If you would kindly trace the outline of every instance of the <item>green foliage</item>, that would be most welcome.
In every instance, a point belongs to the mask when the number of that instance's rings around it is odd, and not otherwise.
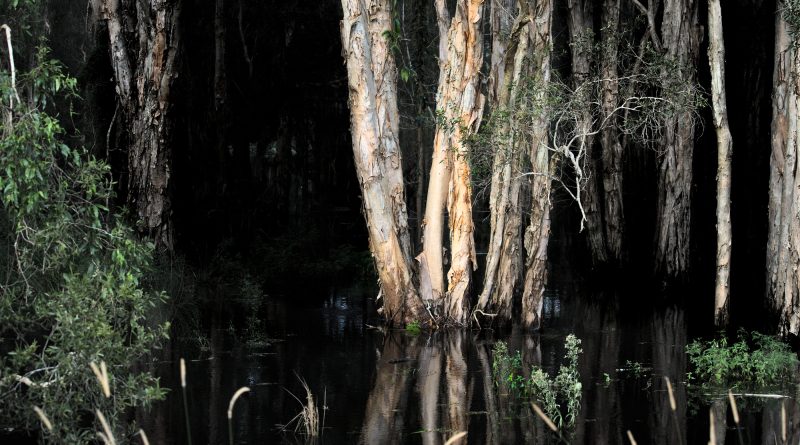
[[[166,298],[163,293],[147,290],[140,281],[149,270],[153,247],[138,240],[133,230],[108,208],[113,193],[108,164],[91,157],[85,150],[72,148],[62,142],[65,133],[59,122],[45,109],[55,95],[74,95],[75,80],[64,74],[60,64],[47,59],[47,51],[41,48],[37,65],[30,71],[18,76],[17,88],[23,103],[15,102],[13,110],[8,106],[11,89],[8,72],[1,72],[0,90],[2,123],[0,134],[0,245],[0,386],[0,424],[15,429],[40,430],[40,423],[31,407],[40,406],[53,423],[52,433],[42,432],[42,441],[64,443],[95,442],[94,409],[100,409],[111,422],[118,435],[124,431],[123,414],[132,407],[143,406],[165,394],[154,377],[133,367],[142,362],[166,335],[168,325],[151,323],[150,316]],[[106,362],[113,396],[105,399],[89,366],[89,362]]]
[[[800,0],[783,0],[782,11],[781,11],[784,19],[789,26],[789,31],[795,36],[800,30]]]
[[[797,357],[790,349],[788,345],[773,337],[754,332],[750,335],[740,330],[736,342],[732,344],[723,336],[707,341],[697,340],[688,345],[686,349],[691,369],[688,378],[689,383],[698,385],[705,388],[732,388],[755,389],[770,387],[778,387],[795,381],[798,363]]]
[[[413,335],[419,335],[421,332],[421,327],[420,322],[416,320],[406,324],[405,329],[407,332]]]
[[[534,367],[531,371],[529,376],[524,376],[522,355],[518,350],[513,354],[509,353],[507,345],[503,342],[496,342],[493,351],[493,373],[497,385],[517,397],[533,399],[540,404],[543,410],[559,428],[574,426],[580,407],[582,388],[578,371],[578,358],[582,351],[579,340],[575,335],[571,334],[565,338],[565,353],[564,362],[559,368],[558,372],[554,378],[540,367]]]

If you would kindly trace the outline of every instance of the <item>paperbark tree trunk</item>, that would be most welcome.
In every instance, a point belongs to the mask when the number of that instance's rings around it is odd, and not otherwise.
[[[731,243],[732,245],[730,200],[731,190],[731,173],[732,139],[728,123],[725,84],[725,53],[723,36],[721,4],[719,0],[709,0],[708,5],[709,61],[711,74],[713,117],[717,138],[718,161],[717,176],[717,239],[715,305],[715,323],[720,326],[727,326],[730,273]]]
[[[398,134],[399,117],[397,108],[396,73],[395,63],[383,33],[391,28],[392,17],[389,2],[382,0],[342,0],[344,16],[341,26],[343,53],[347,64],[351,121],[351,131],[356,168],[362,192],[362,205],[368,228],[370,249],[375,260],[383,299],[383,314],[389,324],[402,324],[415,320],[428,320],[412,278],[411,247],[407,217]]]
[[[490,195],[490,239],[487,253],[484,286],[476,307],[481,313],[492,314],[493,322],[502,325],[511,321],[513,298],[522,274],[522,172],[526,138],[521,134],[514,116],[518,108],[517,97],[519,89],[527,79],[521,79],[529,70],[524,68],[530,54],[530,10],[527,0],[521,0],[519,7],[519,15],[513,28],[507,23],[510,19],[507,8],[493,8],[492,14],[493,32],[492,61],[499,59],[497,65],[492,66],[493,112],[507,114],[508,118],[499,121],[497,132],[499,136],[495,144]],[[499,35],[510,36],[502,40]]]
[[[782,333],[798,334],[800,330],[800,275],[796,272],[800,264],[800,177],[797,173],[798,151],[800,144],[798,137],[798,94],[800,87],[800,58],[793,38],[790,33],[789,25],[779,13],[776,20],[775,65],[773,84],[772,150],[770,164],[769,205],[769,224],[767,252],[767,294],[775,310],[780,316],[780,329]]]
[[[531,199],[530,222],[524,233],[524,244],[526,252],[524,285],[522,299],[522,324],[527,329],[538,329],[541,324],[541,315],[547,268],[547,255],[550,232],[550,194],[552,185],[553,169],[550,160],[548,138],[549,123],[546,113],[542,112],[535,116],[531,126],[533,133],[530,141],[529,154],[533,175],[529,176],[532,195]],[[537,102],[542,103],[547,91],[551,76],[552,26],[554,4],[553,0],[536,0],[533,19],[529,26],[530,48],[529,75],[536,84],[540,85]]]
[[[139,230],[153,238],[160,250],[173,250],[173,233],[170,190],[171,158],[169,147],[172,124],[170,117],[170,90],[176,74],[176,62],[179,49],[179,32],[180,0],[151,0],[147,1],[117,0],[98,0],[102,19],[106,22],[110,41],[111,60],[115,78],[117,99],[121,107],[124,125],[118,127],[128,131],[124,138],[127,143],[128,159],[128,200],[136,214]]]
[[[444,249],[443,239],[444,225],[444,211],[448,194],[448,185],[451,177],[452,159],[446,135],[440,128],[445,122],[437,122],[434,140],[432,159],[423,222],[423,251],[417,258],[419,265],[421,297],[437,318],[441,314],[445,288],[443,259]],[[444,121],[444,110],[442,106],[444,100],[443,87],[447,81],[448,63],[448,29],[449,15],[445,0],[436,0],[437,23],[439,30],[439,85],[436,98],[437,118]]]
[[[438,120],[434,143],[434,152],[426,207],[423,256],[420,260],[421,273],[429,275],[433,295],[431,297],[438,312],[439,303],[435,301],[442,293],[436,288],[444,283],[440,280],[442,250],[443,198],[447,197],[451,254],[451,263],[448,275],[448,287],[442,315],[452,324],[466,324],[468,311],[468,295],[472,282],[472,273],[477,264],[473,235],[472,205],[468,157],[466,138],[478,130],[483,109],[484,99],[479,87],[483,40],[480,28],[483,0],[459,0],[445,37],[440,34],[440,39],[446,39],[446,49],[439,48],[447,55],[442,60],[437,97],[437,108]],[[446,14],[443,1],[438,1],[437,6],[440,30]]]
[[[658,185],[658,196],[655,263],[657,270],[674,279],[689,269],[690,243],[692,164],[694,140],[694,122],[691,110],[679,112],[666,120],[661,146]],[[661,28],[661,41],[665,56],[678,66],[678,74],[685,83],[696,83],[695,68],[699,51],[699,40],[698,6],[696,0],[664,0]],[[664,72],[664,76],[675,75]]]
[[[592,103],[594,99],[591,95],[591,89],[583,85],[591,79],[592,54],[594,43],[593,20],[593,0],[569,0],[567,3],[569,11],[568,18],[568,25],[570,36],[572,83],[580,102],[585,104],[576,123],[575,132],[579,139],[580,149],[586,153],[583,168],[586,181],[581,198],[586,220],[585,225],[587,241],[594,263],[605,263],[608,259],[603,220],[603,207],[601,195],[602,187],[602,169],[595,158],[592,111]]]

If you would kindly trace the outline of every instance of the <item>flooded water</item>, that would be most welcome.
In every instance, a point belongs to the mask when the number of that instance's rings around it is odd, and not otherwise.
[[[227,413],[230,396],[242,385],[251,390],[236,402],[231,423],[235,443],[416,444],[442,444],[456,432],[467,431],[465,439],[455,443],[488,444],[556,443],[629,444],[628,430],[639,444],[689,444],[709,442],[709,410],[714,410],[716,443],[799,443],[800,412],[793,396],[777,398],[739,397],[740,426],[737,430],[727,400],[715,395],[694,394],[685,385],[687,329],[683,311],[668,309],[622,318],[612,305],[563,306],[557,295],[549,295],[544,306],[548,328],[541,334],[528,336],[515,331],[501,337],[490,330],[446,331],[432,334],[381,330],[367,296],[348,292],[330,294],[321,305],[297,306],[288,301],[270,302],[261,329],[266,336],[246,339],[239,330],[217,321],[202,341],[173,347],[171,360],[161,364],[162,384],[171,389],[167,399],[149,412],[137,414],[152,443],[188,443],[177,362],[180,357],[187,359],[187,394],[192,443],[229,443]],[[523,373],[540,366],[554,376],[564,356],[564,339],[571,332],[583,342],[578,368],[581,384],[580,410],[574,425],[553,434],[533,412],[527,399],[517,397],[498,383],[493,372],[493,349],[497,341],[507,342],[509,351],[519,351]],[[306,381],[318,407],[322,434],[315,440],[295,430],[294,420],[307,400],[301,381]],[[673,381],[676,410],[672,410],[664,376]]]

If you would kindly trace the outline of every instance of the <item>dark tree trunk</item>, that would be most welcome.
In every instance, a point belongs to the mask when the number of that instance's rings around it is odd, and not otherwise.
[[[169,147],[172,125],[170,117],[170,89],[176,76],[176,62],[179,49],[179,32],[180,0],[152,0],[135,2],[131,0],[97,0],[102,19],[106,21],[111,51],[111,59],[116,85],[117,98],[122,112],[120,130],[126,132],[123,137],[128,154],[128,201],[135,214],[139,230],[152,237],[159,249],[172,251],[173,246],[173,233],[170,190],[171,158]]]
[[[666,120],[662,142],[659,149],[660,160],[658,183],[658,202],[656,236],[656,269],[673,278],[682,274],[689,269],[690,240],[692,168],[694,141],[694,116],[691,110],[678,112]],[[696,82],[696,67],[698,59],[700,38],[700,27],[698,21],[698,5],[696,0],[665,0],[661,28],[661,42],[665,56],[678,66],[678,71],[682,81],[693,84]]]

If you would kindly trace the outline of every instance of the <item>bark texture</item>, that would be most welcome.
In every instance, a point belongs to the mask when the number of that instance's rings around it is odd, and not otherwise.
[[[438,123],[434,141],[433,158],[425,220],[423,258],[420,263],[427,266],[434,298],[442,294],[438,290],[443,246],[441,232],[443,187],[446,183],[446,190],[451,252],[451,262],[448,274],[448,287],[442,314],[450,323],[466,324],[468,311],[468,294],[471,289],[472,275],[477,263],[473,236],[472,203],[470,181],[470,170],[465,139],[479,128],[485,98],[479,91],[480,72],[483,56],[483,44],[480,26],[483,7],[483,0],[459,0],[446,35],[447,50],[439,49],[447,54],[442,61],[437,97]],[[440,29],[446,13],[443,2],[437,2]]]
[[[694,141],[694,122],[692,111],[679,112],[666,119],[659,156],[658,199],[656,229],[656,268],[672,278],[677,277],[688,270],[689,266],[690,243],[692,164]],[[661,28],[661,45],[665,56],[678,66],[678,74],[683,82],[696,83],[695,68],[699,52],[700,28],[698,21],[698,2],[694,0],[664,0]],[[663,73],[665,77],[675,73]]]
[[[623,205],[622,193],[623,189],[623,148],[616,124],[617,120],[615,109],[619,100],[618,39],[620,16],[620,0],[605,0],[603,4],[601,36],[602,41],[601,80],[601,99],[603,115],[609,121],[602,128],[600,139],[602,150],[601,158],[602,169],[604,232],[608,258],[614,261],[620,261],[622,254],[622,241],[624,228]]]
[[[528,60],[530,45],[530,9],[526,0],[520,2],[519,15],[512,31],[510,24],[502,22],[510,20],[505,8],[494,8],[492,12],[492,23],[499,25],[492,31],[493,41],[492,59],[505,59],[492,68],[494,102],[491,106],[495,111],[507,117],[498,122],[497,137],[493,139],[494,151],[490,196],[490,243],[487,250],[486,267],[483,289],[478,299],[477,310],[492,315],[495,323],[504,324],[511,321],[513,298],[522,276],[522,181],[523,161],[526,149],[525,140],[514,117],[520,105],[517,101],[519,90],[527,80],[522,78],[529,70],[523,68]],[[511,36],[507,40],[500,39],[499,35]],[[505,19],[494,17],[502,14]]]
[[[798,139],[798,101],[800,90],[800,59],[787,22],[778,14],[776,25],[775,52],[775,67],[773,79],[773,93],[772,148],[770,162],[769,207],[769,228],[767,250],[767,294],[774,308],[780,316],[780,330],[784,333],[798,334],[800,329],[800,275],[796,272],[800,264],[800,177],[797,173],[798,149],[800,145]]]
[[[124,125],[118,126],[128,131],[124,138],[127,142],[128,160],[128,199],[136,214],[139,229],[153,238],[160,249],[172,250],[173,244],[170,189],[171,163],[169,145],[172,124],[169,117],[171,85],[177,76],[176,63],[180,45],[179,26],[180,0],[151,0],[147,1],[117,0],[100,0],[97,5],[107,26],[117,98],[121,108]]]
[[[529,156],[533,173],[530,183],[531,197],[530,222],[524,233],[524,244],[526,253],[525,268],[525,278],[522,299],[522,323],[526,329],[538,329],[541,325],[541,315],[544,289],[546,283],[548,246],[550,233],[550,195],[554,170],[549,154],[548,136],[549,122],[545,112],[539,112],[535,117],[531,127],[532,131],[529,149]],[[538,89],[539,98],[534,102],[541,103],[550,81],[551,71],[552,27],[554,4],[553,0],[537,0],[535,8],[530,9],[535,13],[529,26],[530,50],[531,58],[528,65],[530,78],[542,87]]]
[[[396,66],[383,32],[391,28],[391,11],[387,0],[342,0],[344,16],[341,26],[343,53],[347,65],[351,119],[351,132],[356,168],[362,192],[363,211],[367,222],[370,246],[375,262],[383,298],[383,314],[389,324],[402,324],[414,320],[428,320],[412,279],[411,246],[407,218],[398,134],[399,119],[396,98]]]
[[[717,139],[718,160],[717,177],[717,242],[716,265],[715,306],[715,323],[722,326],[727,325],[730,276],[731,245],[732,241],[730,200],[731,192],[732,139],[728,123],[725,81],[725,53],[723,36],[721,4],[719,0],[709,0],[708,6],[709,42],[708,52],[711,75],[713,116]]]
[[[578,150],[585,153],[583,169],[586,180],[581,200],[585,215],[585,226],[588,245],[594,263],[602,263],[608,260],[603,220],[602,187],[602,168],[596,158],[592,111],[592,94],[587,82],[591,80],[591,71],[593,60],[594,33],[593,28],[593,0],[569,0],[567,4],[569,9],[568,22],[570,38],[572,85],[580,103],[585,104],[577,120],[575,132],[579,145]]]

